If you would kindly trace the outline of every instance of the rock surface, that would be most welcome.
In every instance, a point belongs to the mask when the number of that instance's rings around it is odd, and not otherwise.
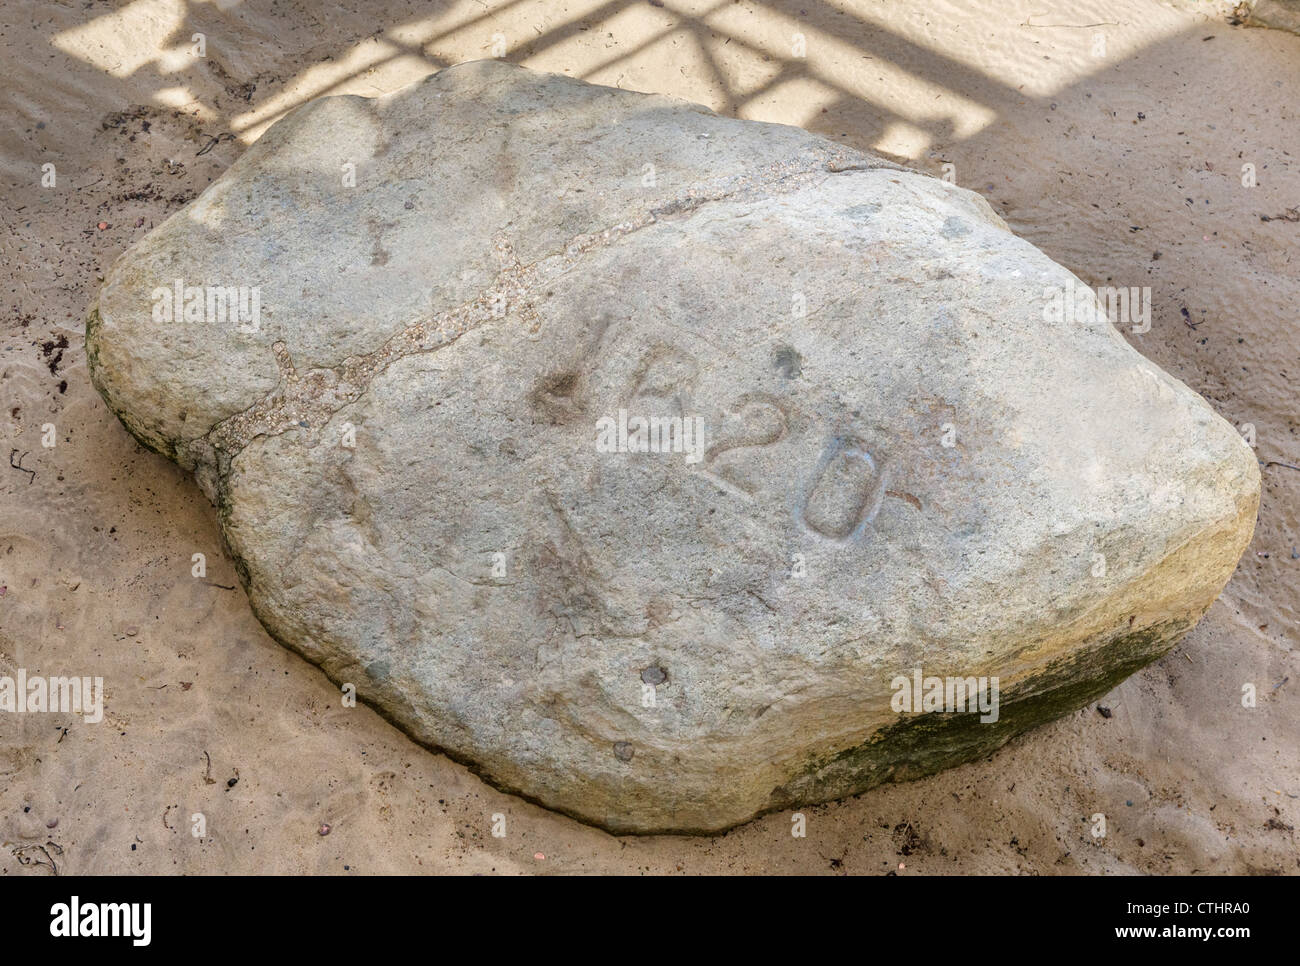
[[[1277,28],[1300,34],[1300,0],[1254,0],[1254,2],[1244,2],[1238,6],[1236,13],[1249,26]]]
[[[1108,322],[1051,313],[1054,294],[1083,284],[1010,231],[977,195],[787,127],[724,119],[699,107],[483,61],[448,69],[387,98],[332,97],[306,104],[271,129],[206,192],[127,253],[109,274],[86,327],[94,384],[137,438],[194,471],[215,503],[255,613],[270,632],[422,741],[469,763],[490,782],[615,832],[719,831],[768,810],[831,799],[970,760],[1032,726],[1082,706],[1173,646],[1220,592],[1252,532],[1260,483],[1252,450],[1200,397],[1133,351]],[[969,713],[897,713],[891,681],[918,668],[926,675],[1000,678],[997,722]],[[695,453],[609,452],[596,441],[621,414],[701,421],[706,444]],[[155,310],[179,279],[184,287],[257,287],[261,315],[245,326],[212,310],[168,321]]]

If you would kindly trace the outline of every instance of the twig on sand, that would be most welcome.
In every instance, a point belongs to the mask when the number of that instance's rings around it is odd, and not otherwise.
[[[49,849],[53,849],[55,854],[59,856],[63,855],[63,847],[52,841],[47,841],[44,845],[36,844],[14,848],[11,852],[22,866],[34,865],[41,866],[47,865],[51,868],[53,875],[58,876],[58,868],[54,859],[51,855]],[[27,853],[38,850],[44,856],[45,862]]]
[[[18,470],[29,474],[29,485],[33,482],[37,471],[23,467],[22,462],[29,453],[25,452],[20,456],[17,463],[14,462],[14,455],[19,451],[14,447],[9,456],[9,465]]]
[[[201,156],[213,149],[216,145],[225,140],[234,140],[234,133],[223,132],[215,136],[212,136],[208,142],[199,150],[196,152],[196,156]]]

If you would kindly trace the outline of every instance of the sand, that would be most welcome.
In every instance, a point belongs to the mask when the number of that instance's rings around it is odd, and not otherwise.
[[[72,714],[0,715],[0,873],[262,873],[1218,873],[1300,873],[1295,827],[1300,823],[1300,469],[1300,169],[1300,35],[1229,25],[1228,4],[1107,0],[1074,2],[684,2],[363,3],[354,13],[303,0],[197,3],[164,0],[60,5],[14,0],[0,8],[3,323],[0,327],[0,422],[7,465],[0,468],[0,673],[102,675],[107,693],[103,722]],[[792,837],[790,812],[769,815],[720,837],[617,838],[493,790],[463,767],[418,746],[367,708],[346,709],[322,673],[273,642],[255,620],[221,545],[213,510],[185,472],[134,443],[90,386],[82,342],[83,315],[105,270],[132,243],[208,185],[285,109],[324,93],[384,94],[445,65],[491,56],[499,43],[510,61],[611,85],[684,97],[740,117],[795,124],[979,190],[1017,232],[1093,285],[1151,286],[1152,330],[1125,336],[1142,352],[1205,396],[1227,420],[1253,426],[1265,481],[1256,537],[1209,616],[1171,653],[1092,706],[1016,740],[995,755],[930,778],[807,810],[807,837]],[[206,577],[191,577],[192,554],[206,554]],[[1241,706],[1245,683],[1257,688],[1257,707]],[[55,165],[56,185],[41,187],[44,164]],[[205,57],[192,55],[193,34],[205,35]],[[56,446],[41,446],[45,424],[55,425]],[[505,816],[505,837],[492,836],[493,814]],[[1243,164],[1253,164],[1258,184],[1243,186]]]

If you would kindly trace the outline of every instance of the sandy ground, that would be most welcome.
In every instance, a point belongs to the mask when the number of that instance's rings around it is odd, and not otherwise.
[[[105,721],[93,725],[74,714],[0,716],[0,872],[9,875],[64,873],[727,872],[874,873],[1300,873],[1300,715],[1300,470],[1300,253],[1300,35],[1229,25],[1225,5],[1144,0],[687,2],[317,3],[309,0],[74,2],[8,0],[0,10],[1,394],[4,455],[24,468],[0,467],[0,673],[103,675],[107,690]],[[1173,652],[1093,706],[1021,738],[987,760],[808,811],[807,838],[792,838],[790,813],[773,814],[719,837],[617,838],[492,790],[459,765],[415,745],[367,708],[345,709],[324,675],[271,640],[254,619],[222,548],[211,507],[184,472],[135,444],[88,383],[82,321],[105,269],[134,241],[209,184],[284,110],[323,93],[384,94],[445,65],[492,55],[497,43],[510,61],[607,84],[688,98],[740,117],[790,123],[893,157],[980,191],[1018,232],[1091,284],[1152,287],[1153,327],[1132,344],[1201,393],[1234,425],[1253,424],[1265,482],[1257,532],[1234,577],[1203,623]],[[207,554],[207,579],[191,578],[191,554]],[[1255,684],[1259,706],[1242,708],[1242,684]],[[492,813],[506,815],[506,837],[490,835]],[[1095,813],[1107,816],[1106,837],[1091,835]],[[1255,165],[1257,186],[1242,185],[1242,164]],[[53,423],[58,444],[42,447],[42,426]],[[193,814],[206,816],[204,837],[190,834]],[[44,164],[55,165],[56,185],[41,187]],[[205,57],[193,56],[194,33],[205,35]]]

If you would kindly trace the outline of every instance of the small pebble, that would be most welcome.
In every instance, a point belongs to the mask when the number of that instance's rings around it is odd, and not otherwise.
[[[533,857],[537,860],[545,860],[546,857],[544,853],[540,852],[536,852]]]
[[[667,679],[667,673],[662,667],[656,666],[652,666],[641,670],[640,677],[643,683],[657,686],[664,683]]]
[[[634,750],[632,745],[627,742],[616,742],[614,745],[614,752],[616,757],[621,761],[627,762],[631,761],[634,755]]]
[[[107,229],[109,227],[108,223],[100,221],[97,225],[98,230],[102,231]]]
[[[138,632],[138,627],[132,626],[128,626],[125,630],[125,634],[129,637],[137,636]]]
[[[49,829],[53,829],[57,827],[59,821],[58,818],[53,818],[46,822],[46,827]]]
[[[323,837],[329,835],[332,827],[329,824],[323,823],[319,826],[318,834]]]

